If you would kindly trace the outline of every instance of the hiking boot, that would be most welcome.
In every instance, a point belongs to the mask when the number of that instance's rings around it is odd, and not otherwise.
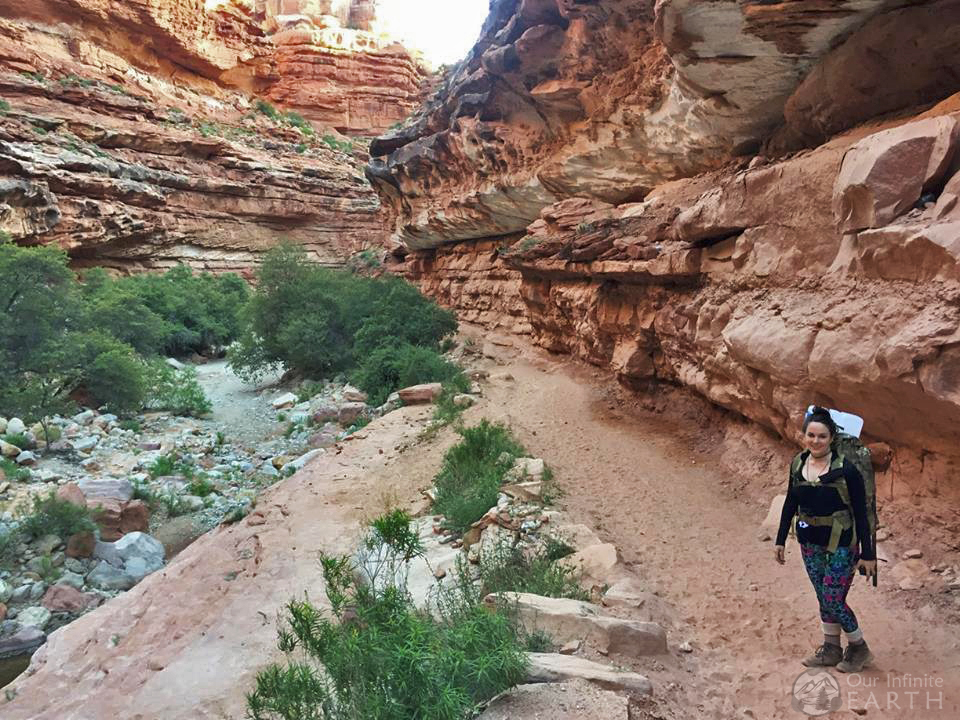
[[[842,648],[838,645],[828,643],[824,643],[810,656],[802,660],[802,664],[807,667],[824,667],[835,666],[842,660],[843,656]]]
[[[844,652],[842,661],[837,666],[837,670],[844,673],[858,673],[867,665],[872,661],[873,657],[866,643],[865,642],[858,644],[849,644]]]

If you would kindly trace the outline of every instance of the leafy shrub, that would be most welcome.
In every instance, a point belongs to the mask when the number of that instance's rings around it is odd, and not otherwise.
[[[131,419],[121,420],[118,424],[120,428],[127,431],[131,431],[139,434],[142,430],[141,424],[137,420]]]
[[[194,465],[190,462],[182,459],[178,453],[174,451],[159,456],[147,467],[147,471],[153,478],[165,476],[180,475],[189,479],[193,478],[195,471]]]
[[[314,129],[310,122],[301,115],[292,111],[290,111],[283,115],[288,124],[298,129],[303,135],[310,136],[314,136]]]
[[[352,382],[368,394],[369,402],[375,406],[382,404],[391,393],[401,388],[428,382],[446,382],[452,386],[467,389],[468,383],[460,368],[446,360],[433,348],[405,344],[389,346],[381,346],[366,356],[352,376]]]
[[[589,600],[589,594],[579,585],[579,574],[575,569],[554,562],[572,551],[571,547],[554,538],[548,538],[546,542],[539,545],[532,551],[502,543],[484,553],[477,567],[483,595],[510,592],[522,592],[551,597]]]
[[[146,503],[151,510],[155,509],[158,506],[160,501],[158,496],[153,490],[147,482],[141,482],[135,481],[132,483],[133,491],[132,498],[140,500]]]
[[[183,497],[172,491],[168,491],[157,496],[160,506],[164,508],[168,517],[176,517],[190,513],[191,507]]]
[[[331,149],[347,153],[353,152],[353,143],[349,141],[341,141],[332,135],[324,135],[321,139],[323,143],[327,145]]]
[[[137,411],[141,408],[146,396],[147,386],[144,364],[131,348],[108,336],[91,336],[90,352],[94,355],[83,372],[83,385],[93,398],[113,412],[119,414],[125,414]]]
[[[200,385],[194,368],[175,369],[161,359],[148,363],[147,381],[148,385],[146,407],[158,410],[165,410],[178,415],[198,417],[212,412],[212,405]]]
[[[230,364],[243,378],[254,379],[279,364],[310,377],[327,377],[356,368],[358,363],[379,347],[409,345],[435,348],[441,339],[456,329],[456,321],[452,314],[421,295],[413,286],[397,278],[374,279],[311,265],[300,247],[282,246],[269,251],[259,271],[256,289],[247,307],[248,329],[230,351]]]
[[[436,513],[444,515],[446,525],[462,533],[496,503],[504,474],[512,467],[514,460],[524,455],[524,450],[513,438],[507,427],[482,420],[476,427],[459,429],[462,440],[448,450],[440,470],[434,481],[437,493],[433,508]]]
[[[8,525],[0,525],[0,568],[4,568],[8,569],[14,566],[19,559],[18,546],[22,541],[23,537],[19,528]]]
[[[289,660],[285,668],[275,664],[257,675],[255,690],[247,696],[248,712],[252,720],[351,720],[362,717],[366,720],[461,720],[471,715],[477,705],[519,682],[525,674],[525,659],[510,618],[499,612],[490,612],[477,602],[447,604],[448,611],[437,618],[415,608],[404,586],[388,582],[358,582],[350,558],[321,556],[321,564],[332,611],[332,619],[305,600],[289,602],[287,625],[278,631],[280,649],[287,653],[301,650],[302,660]],[[396,558],[410,557],[418,551],[418,538],[409,530],[409,517],[399,511],[375,520],[367,549],[388,548]]]
[[[49,534],[53,534],[65,539],[78,532],[92,531],[96,528],[89,510],[57,497],[55,492],[51,491],[46,495],[37,495],[33,497],[31,510],[20,517],[19,527],[26,537],[33,539]]]
[[[4,99],[0,99],[0,114],[6,114],[11,108],[10,104]]]

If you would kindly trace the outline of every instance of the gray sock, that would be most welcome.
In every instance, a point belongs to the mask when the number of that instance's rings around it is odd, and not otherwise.
[[[840,635],[824,635],[824,640],[825,644],[830,645],[841,646]]]

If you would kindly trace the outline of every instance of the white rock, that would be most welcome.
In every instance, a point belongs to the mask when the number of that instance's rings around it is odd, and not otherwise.
[[[19,418],[13,417],[7,421],[7,426],[5,430],[6,434],[20,434],[26,431],[25,423]]]
[[[77,414],[71,419],[78,425],[87,425],[91,423],[96,414],[93,410],[88,409]]]
[[[349,402],[355,402],[366,403],[368,398],[367,394],[352,385],[346,385],[343,389],[342,394],[343,400]]]
[[[6,432],[7,424],[8,423],[7,419],[0,416],[0,434],[2,434]]]
[[[78,438],[72,442],[74,449],[80,452],[88,452],[93,450],[99,443],[99,437],[94,435],[87,436]]]
[[[142,558],[146,560],[157,568],[162,566],[165,554],[164,546],[158,540],[146,533],[140,532],[132,532],[123,536],[113,544],[117,552],[126,565],[132,558]]]
[[[647,678],[637,673],[623,671],[578,657],[551,653],[529,653],[528,679],[532,682],[562,682],[577,678],[586,680],[606,689],[625,691],[645,695],[652,694],[652,685]]]
[[[274,409],[279,410],[284,408],[291,407],[297,403],[297,396],[291,392],[287,392],[274,399],[271,404]]]
[[[29,607],[20,611],[17,617],[17,621],[23,626],[35,627],[41,630],[45,628],[51,617],[50,611],[45,608],[37,606],[38,607]]]
[[[287,463],[282,466],[281,471],[283,473],[288,473],[292,471],[298,471],[314,458],[324,453],[324,450],[319,448],[307,452],[294,460]]]
[[[180,362],[174,358],[167,358],[165,361],[167,365],[177,370],[181,370],[185,369],[186,365]]]
[[[35,456],[33,452],[29,451],[23,451],[16,457],[16,461],[19,465],[26,466],[31,466],[35,465],[37,461]]]
[[[7,603],[13,593],[13,589],[7,581],[0,579],[0,603]]]

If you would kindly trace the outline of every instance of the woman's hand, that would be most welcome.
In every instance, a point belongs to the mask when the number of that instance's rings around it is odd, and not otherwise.
[[[776,545],[775,548],[775,558],[777,563],[781,565],[785,564],[785,548],[781,545]]]
[[[868,578],[876,575],[877,569],[877,560],[868,560],[860,559],[857,564],[858,570],[863,570],[865,574]]]

